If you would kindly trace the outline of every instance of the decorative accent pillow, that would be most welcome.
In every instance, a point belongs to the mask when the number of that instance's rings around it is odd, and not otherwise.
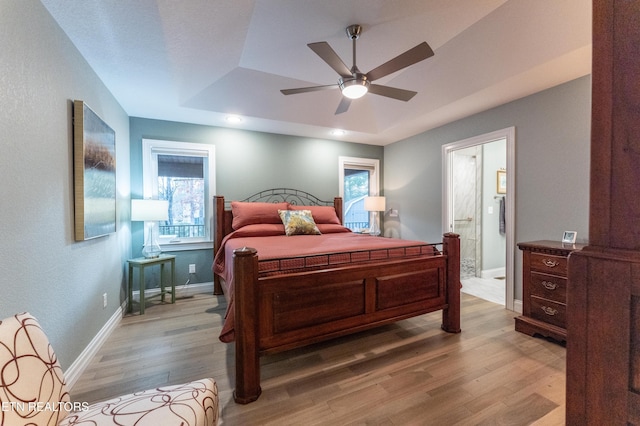
[[[285,232],[287,236],[298,235],[318,235],[320,232],[317,227],[310,210],[279,210],[279,215],[285,228]]]
[[[310,210],[311,213],[316,224],[333,224],[342,225],[333,206],[302,206],[290,205],[289,210]]]
[[[233,217],[232,224],[232,229],[237,230],[246,225],[259,224],[278,224],[282,223],[279,214],[279,210],[286,210],[290,205],[286,202],[275,203],[259,202],[245,202],[233,201],[231,205]]]

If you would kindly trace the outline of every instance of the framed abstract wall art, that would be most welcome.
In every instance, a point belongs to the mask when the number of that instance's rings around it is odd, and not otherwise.
[[[74,199],[75,221],[75,241],[81,241],[103,236],[116,231],[116,179],[115,132],[81,100],[75,100],[73,105],[74,159]]]

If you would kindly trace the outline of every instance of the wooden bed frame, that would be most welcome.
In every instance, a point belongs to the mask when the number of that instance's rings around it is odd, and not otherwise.
[[[303,346],[439,310],[443,311],[442,330],[452,333],[460,333],[460,260],[458,235],[449,233],[444,235],[441,252],[434,256],[387,260],[365,265],[330,266],[326,269],[261,277],[258,273],[258,255],[255,249],[246,247],[234,251],[235,354],[236,368],[235,402],[245,404],[254,401],[260,396],[260,356]],[[259,193],[244,201],[279,202],[284,201],[299,205],[334,205],[340,219],[342,218],[342,198],[335,198],[333,202],[325,202],[305,192],[288,189],[276,189]],[[220,247],[224,236],[231,232],[232,212],[222,196],[214,196],[215,223],[214,256]],[[220,278],[214,274],[214,294],[223,294]],[[313,305],[313,310],[305,309]]]

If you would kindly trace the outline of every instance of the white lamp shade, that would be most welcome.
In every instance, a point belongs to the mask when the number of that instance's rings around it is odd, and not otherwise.
[[[157,200],[146,199],[142,200],[131,200],[131,221],[159,221],[168,220],[168,201],[164,200]]]
[[[364,209],[367,211],[385,211],[386,205],[385,197],[381,196],[371,196],[364,198]]]

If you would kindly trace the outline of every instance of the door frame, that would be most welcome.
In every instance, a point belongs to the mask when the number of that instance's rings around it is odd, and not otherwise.
[[[515,127],[507,128],[447,144],[442,146],[442,161],[443,181],[442,204],[442,227],[443,233],[450,232],[450,227],[453,220],[453,198],[452,194],[453,188],[453,151],[488,143],[501,139],[506,139],[506,174],[509,189],[505,198],[505,217],[506,225],[505,229],[506,243],[506,284],[505,309],[514,310],[515,266],[514,262],[515,252],[515,187]]]

